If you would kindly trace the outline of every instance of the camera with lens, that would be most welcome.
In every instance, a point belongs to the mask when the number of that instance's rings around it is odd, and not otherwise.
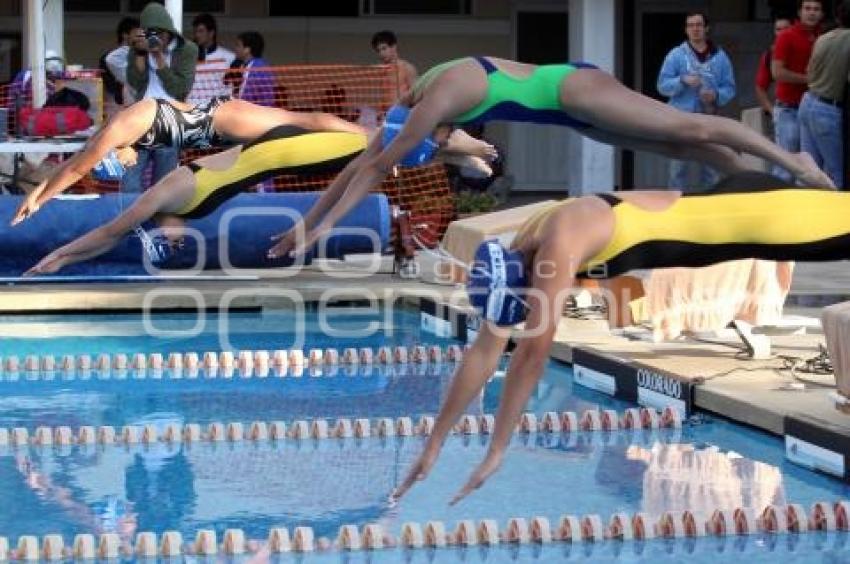
[[[162,46],[162,40],[159,35],[159,31],[155,29],[149,29],[145,31],[145,37],[147,41],[147,45],[149,49],[156,48]]]

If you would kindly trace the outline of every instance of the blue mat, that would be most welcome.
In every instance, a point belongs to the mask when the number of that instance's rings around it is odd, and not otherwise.
[[[319,197],[319,193],[290,193],[268,194],[243,193],[227,201],[212,214],[200,219],[187,221],[187,226],[200,234],[199,238],[187,236],[183,247],[163,265],[164,269],[187,269],[199,264],[205,269],[220,269],[228,264],[238,268],[271,268],[292,265],[290,258],[268,259],[267,253],[272,244],[271,237],[290,228],[294,220],[308,211]],[[10,227],[9,222],[20,203],[22,197],[10,196],[0,198],[0,277],[8,277],[4,282],[11,282],[48,253],[97,227],[106,224],[131,205],[137,195],[110,194],[94,198],[55,199],[45,204],[39,212],[18,226]],[[326,258],[338,258],[354,253],[384,252],[388,245],[391,225],[388,199],[382,194],[371,194],[338,223],[337,234],[331,235],[319,256]],[[67,267],[58,273],[66,281],[140,281],[113,277],[149,275],[144,266],[142,245],[136,235],[128,235],[114,249],[95,259]],[[71,276],[88,278],[67,279]]]

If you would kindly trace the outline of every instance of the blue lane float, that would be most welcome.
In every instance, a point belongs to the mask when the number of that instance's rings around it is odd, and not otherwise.
[[[267,253],[272,244],[271,237],[290,228],[294,220],[307,212],[318,199],[320,193],[291,193],[265,194],[243,193],[227,201],[213,213],[203,218],[187,221],[187,227],[199,233],[200,237],[186,236],[184,245],[160,266],[167,271],[191,268],[198,264],[205,270],[217,270],[229,264],[238,268],[270,268],[288,266],[294,262],[290,258],[268,259]],[[12,227],[9,223],[22,198],[8,196],[0,200],[0,277],[17,277],[47,254],[89,231],[109,222],[132,204],[137,195],[109,194],[100,196],[86,196],[57,198],[44,205],[40,211],[22,224]],[[391,227],[389,202],[384,194],[371,194],[342,219],[324,247],[323,258],[340,258],[347,254],[382,252],[388,247]],[[151,274],[145,268],[144,251],[139,237],[131,233],[109,252],[95,259],[67,267],[59,272],[59,276],[134,276]],[[200,256],[198,247],[204,247]]]

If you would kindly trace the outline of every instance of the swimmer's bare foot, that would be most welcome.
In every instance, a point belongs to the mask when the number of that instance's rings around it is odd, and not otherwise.
[[[467,176],[478,178],[486,178],[492,175],[493,171],[489,164],[483,158],[470,155],[464,155],[453,153],[441,153],[440,160],[444,162],[450,164],[463,168]]]
[[[461,129],[455,129],[448,137],[444,150],[446,151],[465,154],[478,157],[487,161],[494,161],[498,156],[498,152],[494,146],[487,142],[473,137]]]
[[[823,187],[835,189],[835,185],[827,174],[820,169],[809,153],[805,152],[801,152],[794,155],[799,164],[800,172],[796,175],[803,184],[808,187],[812,187],[823,188]]]

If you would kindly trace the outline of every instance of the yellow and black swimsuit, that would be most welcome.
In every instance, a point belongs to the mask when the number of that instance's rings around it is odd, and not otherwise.
[[[578,277],[608,278],[622,274],[630,270],[672,267],[700,267],[731,260],[754,258],[772,260],[829,261],[850,259],[850,193],[813,189],[786,188],[745,192],[683,195],[667,208],[659,211],[648,210],[610,194],[600,195],[611,207],[615,216],[614,231],[607,246],[579,268]],[[541,214],[547,216],[557,210],[559,206],[552,206]],[[539,216],[534,218],[540,227],[544,218]]]
[[[244,145],[234,164],[230,168],[219,170],[204,168],[191,162],[188,166],[194,173],[196,184],[194,197],[175,214],[185,218],[198,218],[209,214],[224,202],[251,186],[269,178],[283,174],[317,174],[338,172],[365,149],[367,141],[366,135],[346,132],[323,132],[309,131],[293,126],[280,126],[272,129],[251,143]]]

